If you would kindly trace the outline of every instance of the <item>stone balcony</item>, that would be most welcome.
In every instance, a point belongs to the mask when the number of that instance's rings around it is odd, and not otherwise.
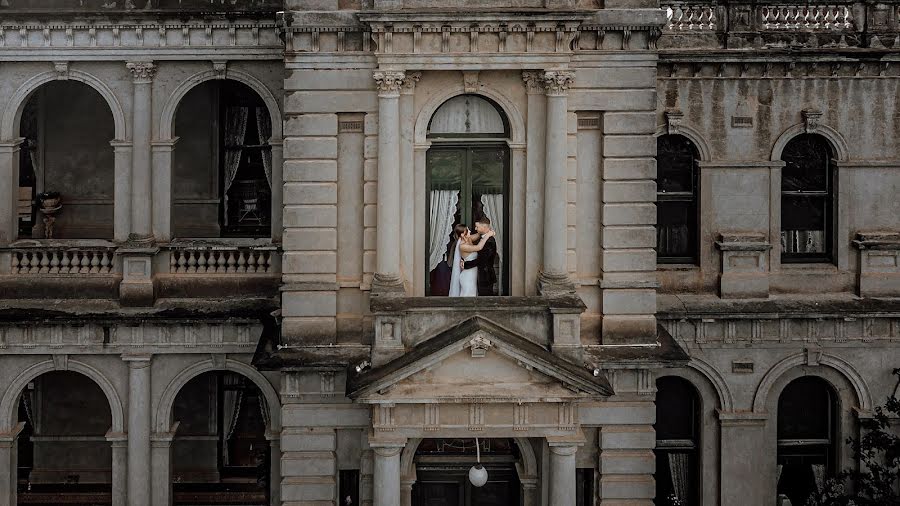
[[[246,14],[259,13],[273,13],[283,7],[283,0],[0,0],[0,12],[6,14],[27,13],[38,14],[44,12],[48,13],[97,14],[107,13],[111,14],[172,13],[186,12],[211,14],[222,13],[242,13]]]
[[[878,50],[900,47],[898,28],[900,21],[900,6],[887,2],[882,3],[843,1],[801,2],[779,1],[749,2],[738,0],[704,1],[664,1],[660,5],[667,13],[667,21],[658,47],[663,51],[685,49],[838,49],[856,48]]]
[[[130,287],[138,287],[142,292],[141,305],[152,305],[153,300],[171,298],[188,299],[250,296],[275,297],[280,283],[281,259],[279,247],[267,240],[223,239],[198,241],[176,241],[149,247],[98,240],[20,240],[0,249],[0,284],[4,299],[106,299],[127,302]]]

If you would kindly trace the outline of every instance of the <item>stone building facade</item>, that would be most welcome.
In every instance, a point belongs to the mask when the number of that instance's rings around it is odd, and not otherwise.
[[[896,387],[890,370],[900,365],[900,156],[894,139],[900,132],[900,6],[886,2],[658,2],[642,0],[545,0],[432,2],[425,0],[2,0],[0,12],[0,506],[57,502],[62,495],[81,504],[466,505],[799,505],[828,475],[856,465],[844,442]],[[456,222],[471,226],[488,218],[497,252],[479,298],[447,298]],[[474,488],[465,474],[478,461],[488,470],[488,485]]]

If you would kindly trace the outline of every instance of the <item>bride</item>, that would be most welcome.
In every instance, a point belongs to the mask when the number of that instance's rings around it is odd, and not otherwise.
[[[461,268],[462,261],[474,260],[482,249],[489,238],[494,236],[494,231],[489,231],[477,239],[477,234],[471,234],[467,226],[463,224],[457,224],[454,228],[454,236],[456,240],[456,244],[452,267],[449,296],[454,297],[472,297],[477,296],[477,273],[478,269],[474,268],[465,270]]]

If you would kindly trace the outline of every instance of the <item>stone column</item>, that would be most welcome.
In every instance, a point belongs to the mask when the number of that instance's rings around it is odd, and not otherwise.
[[[573,444],[556,446],[551,444],[550,449],[550,506],[574,506],[576,499],[576,456],[577,446]]]
[[[106,438],[111,444],[112,461],[111,474],[111,490],[112,506],[126,506],[127,502],[127,435],[123,433],[107,433]]]
[[[401,275],[401,239],[400,232],[401,214],[400,189],[401,185],[400,172],[400,138],[399,105],[400,89],[406,77],[404,71],[375,71],[373,76],[377,83],[379,100],[378,127],[377,220],[376,268],[372,288],[372,292],[404,292]]]
[[[568,148],[567,113],[568,109],[567,98],[568,89],[574,79],[574,71],[547,71],[542,76],[546,90],[546,160],[544,178],[543,268],[539,281],[539,288],[542,294],[549,294],[574,291],[574,284],[568,279],[567,254],[567,168]]]
[[[152,456],[152,506],[170,506],[173,500],[171,450],[173,440],[180,422],[175,422],[169,432],[155,433],[151,436]]]
[[[269,495],[269,504],[274,505],[281,505],[280,493],[281,485],[281,449],[280,434],[272,433],[267,432],[265,437],[269,440],[270,448]],[[261,402],[265,402],[263,399]]]
[[[129,506],[150,506],[151,490],[151,450],[150,439],[151,417],[151,355],[123,355],[123,359],[129,364],[128,420],[127,476],[128,500]]]
[[[18,231],[18,211],[17,213],[20,147],[24,139],[17,139],[0,141],[0,179],[4,184],[0,188],[0,238],[0,246],[8,244],[16,239]]]
[[[135,239],[151,242],[153,237],[152,222],[152,156],[151,149],[152,127],[152,82],[157,67],[151,62],[143,61],[141,62],[128,62],[127,67],[133,75],[133,103],[132,132],[133,140],[131,194],[131,233]]]
[[[114,240],[122,242],[127,240],[131,230],[131,214],[132,204],[131,200],[132,176],[132,154],[133,146],[131,142],[122,140],[115,140],[110,143],[114,150]]]
[[[4,433],[0,433],[0,506],[17,506],[17,458],[18,454],[17,441],[18,435],[24,427],[24,422],[21,422],[10,430]]]
[[[374,473],[373,477],[374,499],[373,506],[398,506],[401,500],[400,471],[400,456],[406,442],[382,442],[370,441],[374,454]]]

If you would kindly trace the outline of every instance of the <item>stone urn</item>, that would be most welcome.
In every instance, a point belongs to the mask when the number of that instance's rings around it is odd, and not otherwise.
[[[37,195],[37,198],[40,204],[39,210],[44,216],[43,220],[44,226],[44,237],[52,240],[56,216],[62,208],[61,197],[59,192],[44,192]]]

